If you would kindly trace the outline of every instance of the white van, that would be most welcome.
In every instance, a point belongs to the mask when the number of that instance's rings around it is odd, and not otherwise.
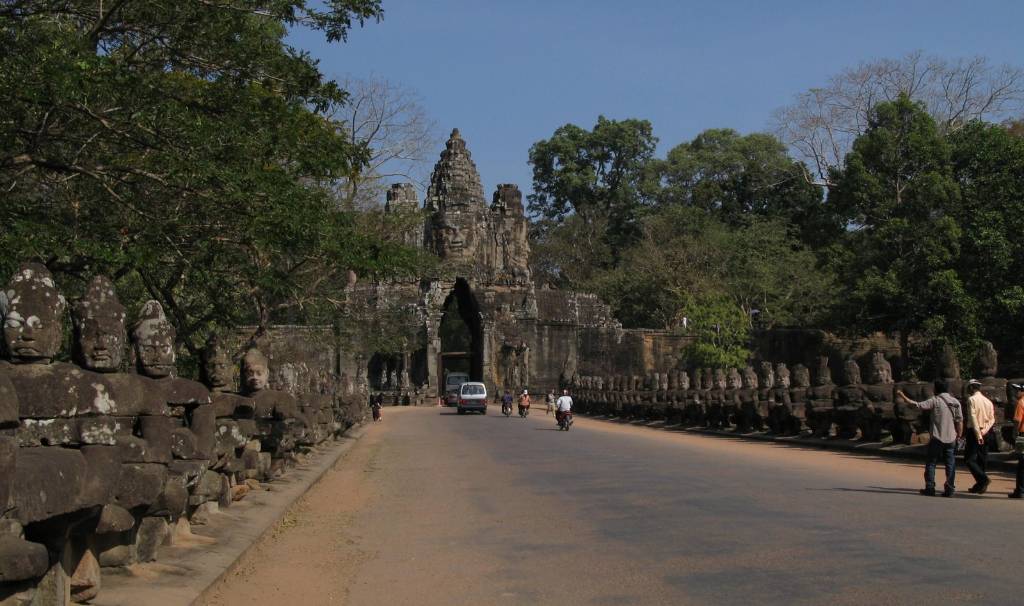
[[[487,397],[487,391],[485,385],[480,382],[468,382],[462,384],[459,389],[458,400],[458,414],[464,414],[470,411],[475,411],[486,415]]]

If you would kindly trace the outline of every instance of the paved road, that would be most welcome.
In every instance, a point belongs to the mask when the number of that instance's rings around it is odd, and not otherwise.
[[[816,450],[679,433],[580,419],[570,433],[555,431],[552,419],[536,412],[528,419],[456,414],[436,409],[385,409],[385,423],[373,426],[347,459],[312,492],[275,536],[260,547],[242,572],[226,584],[211,604],[295,603],[400,604],[863,604],[1019,603],[1024,599],[1024,504],[1004,498],[1010,481],[1000,477],[983,498],[963,493],[952,499],[920,497],[921,468],[917,465]],[[972,483],[965,472],[957,475],[962,490]]]

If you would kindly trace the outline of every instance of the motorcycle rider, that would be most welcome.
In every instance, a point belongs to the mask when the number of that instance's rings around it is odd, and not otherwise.
[[[562,419],[566,417],[567,415],[571,417],[571,410],[573,401],[567,389],[563,391],[563,395],[559,397],[556,403],[556,423],[561,423]]]
[[[523,388],[522,392],[519,396],[519,414],[521,415],[529,409],[529,391]]]
[[[510,391],[506,389],[502,398],[502,412],[503,414],[511,412],[513,397],[510,392]]]

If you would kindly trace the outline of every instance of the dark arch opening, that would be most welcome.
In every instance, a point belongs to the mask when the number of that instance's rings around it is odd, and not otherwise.
[[[440,358],[438,366],[438,384],[443,386],[447,372],[467,372],[471,381],[483,381],[483,334],[480,308],[466,280],[459,277],[442,306],[442,315],[439,331],[441,345]]]

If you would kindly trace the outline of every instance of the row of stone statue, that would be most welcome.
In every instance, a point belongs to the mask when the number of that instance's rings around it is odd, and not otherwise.
[[[74,365],[55,361],[62,343],[66,304],[49,271],[40,264],[22,265],[0,294],[4,360],[0,360],[0,602],[7,598],[51,604],[92,599],[100,589],[101,568],[156,559],[158,547],[189,531],[190,523],[205,523],[212,513],[280,474],[306,450],[345,429],[362,414],[358,403],[342,404],[328,381],[306,386],[312,391],[296,394],[268,388],[268,357],[254,345],[241,356],[242,393],[231,393],[235,360],[214,340],[208,346],[204,362],[207,385],[175,376],[175,332],[158,301],[147,301],[129,333],[125,311],[109,278],[94,277],[83,297],[71,306]],[[121,371],[128,353],[131,373]]]
[[[867,384],[862,382],[860,364],[852,358],[844,362],[844,381],[838,385],[833,383],[829,357],[821,356],[813,382],[810,370],[801,363],[791,369],[784,363],[760,362],[758,372],[751,365],[745,368],[680,370],[637,376],[584,376],[573,379],[573,393],[577,409],[585,413],[665,421],[670,424],[717,429],[731,428],[739,432],[766,431],[781,435],[807,435],[878,441],[889,435],[895,443],[909,444],[926,440],[928,428],[927,419],[917,408],[896,402],[895,391],[901,390],[914,400],[922,400],[933,395],[933,383],[916,380],[894,382],[891,364],[880,351],[871,356]],[[1013,397],[1010,381],[996,377],[996,352],[989,343],[981,351],[982,369],[979,379],[984,393],[995,403],[998,426],[1004,426]],[[948,348],[943,351],[940,373],[954,396],[965,397],[963,385],[954,353]]]

